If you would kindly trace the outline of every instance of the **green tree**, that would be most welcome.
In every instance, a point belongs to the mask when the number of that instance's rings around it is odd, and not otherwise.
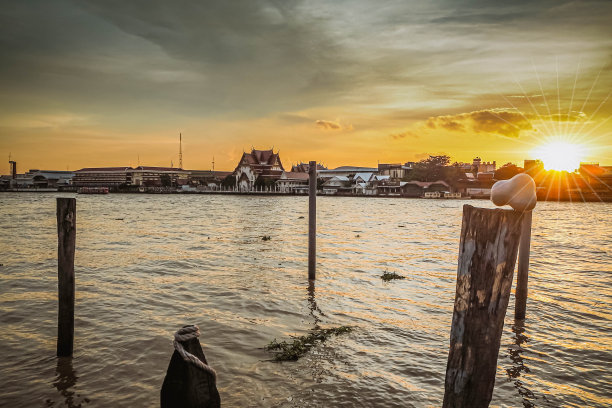
[[[448,176],[455,171],[450,172],[447,168],[451,158],[447,155],[443,155],[435,156],[431,155],[426,159],[424,159],[414,164],[412,171],[405,177],[409,180],[428,181],[447,180]]]

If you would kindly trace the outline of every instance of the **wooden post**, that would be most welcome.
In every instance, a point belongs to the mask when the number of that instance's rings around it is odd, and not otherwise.
[[[75,247],[76,233],[76,198],[57,198],[57,220],[58,242],[58,298],[59,304],[58,321],[57,356],[71,356],[73,352],[74,326],[75,283],[74,266]]]
[[[309,280],[314,280],[316,276],[316,205],[317,183],[317,170],[315,161],[309,161],[309,225],[308,238],[309,236],[308,245],[308,276]]]
[[[219,408],[221,405],[220,396],[216,384],[216,377],[209,372],[203,370],[192,363],[185,360],[177,350],[175,349],[172,355],[162,386],[160,394],[160,404],[161,408],[171,408],[175,407],[194,408]],[[208,366],[208,364],[201,345],[197,337],[180,342],[184,350]]]
[[[520,233],[521,213],[510,210],[475,208],[469,205],[464,205],[458,264],[456,293],[450,338],[450,347],[446,374],[443,407],[488,407],[493,391],[502,329],[511,290],[514,267],[517,256]]]
[[[521,234],[519,248],[518,268],[516,289],[515,296],[515,319],[524,319],[526,314],[526,306],[528,291],[528,277],[530,250],[532,219],[532,211],[528,211],[523,214],[521,225]]]

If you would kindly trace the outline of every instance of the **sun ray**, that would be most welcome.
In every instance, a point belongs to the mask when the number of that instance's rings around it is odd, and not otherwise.
[[[572,90],[572,93],[569,106],[566,123],[565,130],[565,134],[569,134],[570,120],[572,110],[576,87],[581,61],[581,59],[580,59],[577,66],[576,73],[574,78],[574,82]]]
[[[602,71],[604,67],[602,67],[598,73],[583,103],[580,109],[580,112],[584,112],[585,107],[589,100],[593,90],[598,81]],[[572,127],[572,128],[571,132],[574,133],[576,125],[575,122]]]
[[[514,81],[517,86],[521,89],[521,91],[533,110],[535,111],[536,117],[541,117],[541,116],[531,100],[531,99],[527,94],[521,84],[514,77]],[[548,127],[545,123],[546,122],[542,122],[543,126],[547,129],[545,129],[547,134],[551,133]],[[534,137],[539,141],[543,143],[544,139],[542,139],[538,136],[534,135]]]

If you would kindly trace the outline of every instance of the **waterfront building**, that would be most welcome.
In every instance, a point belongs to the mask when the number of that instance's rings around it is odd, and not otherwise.
[[[31,176],[34,188],[56,188],[72,185],[72,180],[75,174],[73,171],[42,170],[29,170],[26,174],[27,178]]]
[[[122,185],[127,185],[131,184],[132,173],[129,171],[134,170],[130,167],[104,167],[100,168],[84,168],[76,171],[72,180],[74,185],[78,187],[116,187]]]
[[[335,176],[342,177],[354,177],[358,173],[371,173],[378,174],[378,169],[369,167],[347,166],[341,166],[334,169],[323,170],[319,170],[317,173],[319,178],[326,180],[330,179]]]
[[[378,166],[378,174],[382,175],[386,175],[393,179],[403,179],[412,169],[412,164],[414,164],[410,162],[405,163],[407,164],[395,163],[391,164],[387,164],[379,163]]]
[[[67,186],[71,185],[75,172],[69,171],[44,170],[32,169],[23,174],[11,174],[9,181],[9,187],[13,188],[42,189],[56,189],[59,187]]]
[[[135,168],[127,171],[130,175],[131,180],[130,184],[136,186],[154,187],[169,186],[180,186],[188,184],[190,172],[179,168],[163,167],[139,166]]]
[[[233,173],[230,171],[224,171],[202,170],[188,170],[189,174],[189,184],[195,186],[200,186],[206,188],[204,189],[216,190],[220,188],[223,181],[226,177]]]
[[[323,193],[326,194],[336,194],[340,192],[351,192],[352,188],[349,178],[346,176],[332,176],[325,181],[322,185]]]
[[[481,158],[477,157],[473,159],[473,163],[472,165],[474,170],[478,173],[483,172],[483,173],[492,172],[494,173],[496,169],[496,161],[490,162],[483,162]]]
[[[276,187],[280,192],[289,193],[308,193],[309,183],[309,174],[306,172],[287,172],[283,171],[280,178],[276,182]]]
[[[274,153],[272,149],[268,150],[259,150],[254,149],[249,153],[244,152],[239,162],[234,171],[237,189],[241,191],[253,191],[256,181],[262,185],[273,185],[281,176],[284,170],[278,153]]]

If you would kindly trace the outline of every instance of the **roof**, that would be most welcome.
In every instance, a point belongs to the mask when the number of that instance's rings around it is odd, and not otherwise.
[[[388,175],[376,175],[374,176],[375,180],[380,180],[378,181],[385,180],[389,180],[390,178],[390,176]]]
[[[76,171],[77,173],[80,172],[100,172],[119,171],[123,171],[132,170],[132,167],[127,166],[129,167],[112,167],[92,168],[84,168]]]
[[[185,171],[181,168],[167,167],[145,166],[144,166],[139,166],[133,169],[134,170],[157,171]]]
[[[308,173],[300,172],[285,172],[285,177],[288,179],[305,180],[309,180],[309,175]]]
[[[372,172],[360,172],[355,174],[354,179],[360,178],[365,181],[369,181],[371,178],[373,174]]]
[[[58,179],[56,180],[65,179],[69,179],[73,177],[75,172],[48,171],[39,171],[30,175],[33,177],[39,177],[41,176],[47,179]]]
[[[379,169],[375,168],[368,167],[350,166],[341,166],[331,170],[326,170],[329,171],[347,171],[366,172],[375,172]]]
[[[249,153],[244,152],[238,164],[236,170],[241,164],[245,163],[249,165],[257,172],[259,172],[267,167],[271,167],[278,161],[279,166],[283,171],[284,169],[280,160],[279,153],[274,153],[272,149],[268,150],[259,150],[254,149]]]

